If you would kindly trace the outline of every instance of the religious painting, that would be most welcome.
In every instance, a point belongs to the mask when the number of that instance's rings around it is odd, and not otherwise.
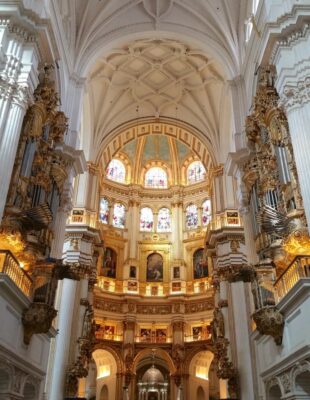
[[[128,291],[137,291],[138,289],[138,285],[137,281],[128,281]]]
[[[173,279],[180,279],[180,267],[174,267],[173,270]]]
[[[228,225],[238,225],[239,223],[239,216],[238,212],[227,212],[227,221]]]
[[[151,329],[141,328],[140,333],[140,341],[143,342],[151,342],[152,336],[152,334]]]
[[[151,253],[147,258],[147,266],[146,277],[149,282],[155,281],[159,282],[163,281],[163,258],[160,254],[156,253]]]
[[[103,264],[102,275],[106,277],[113,278],[115,279],[116,277],[117,253],[114,250],[108,247],[105,250],[103,260]]]
[[[151,295],[153,296],[157,296],[158,294],[158,287],[156,286],[152,286],[151,289]]]
[[[157,328],[156,331],[156,342],[158,343],[162,343],[166,342],[167,338],[167,330],[165,329],[161,329]]]
[[[173,282],[172,285],[172,290],[173,292],[177,292],[181,291],[181,282]]]
[[[204,251],[201,247],[201,249],[196,250],[193,255],[193,265],[194,279],[198,279],[203,278],[208,276],[208,265],[207,260],[204,259]]]
[[[96,328],[95,335],[97,339],[104,339],[104,326],[103,326],[99,323],[98,325],[96,322]]]
[[[192,327],[192,332],[193,340],[201,340],[202,338],[202,326],[195,326],[197,327]]]
[[[115,327],[113,326],[105,325],[104,328],[104,334],[105,338],[109,339],[110,338],[112,339],[115,333]]]
[[[76,209],[72,211],[72,222],[83,222],[84,210],[80,210]]]
[[[136,267],[134,266],[130,266],[129,271],[129,277],[132,279],[136,279]]]

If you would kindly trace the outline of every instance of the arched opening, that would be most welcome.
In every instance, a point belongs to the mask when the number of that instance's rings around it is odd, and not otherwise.
[[[109,391],[107,386],[105,385],[104,385],[101,390],[100,396],[100,400],[109,400]]]
[[[36,389],[34,385],[32,383],[26,382],[24,388],[23,395],[24,393],[24,400],[36,400]]]
[[[219,392],[219,381],[216,375],[215,366],[213,362],[214,356],[212,352],[208,351],[201,351],[194,355],[191,360],[189,366],[189,393],[195,393],[197,400],[204,399],[208,400],[218,398]]]
[[[135,398],[139,399],[144,398],[150,400],[166,400],[171,399],[170,388],[170,373],[169,368],[167,362],[163,358],[158,355],[156,355],[156,351],[154,351],[150,354],[148,354],[141,358],[137,364],[136,373],[136,396]]]
[[[295,383],[295,392],[299,395],[305,395],[308,397],[310,397],[310,371],[305,371],[296,376]]]
[[[272,386],[269,391],[267,398],[267,400],[280,400],[282,396],[280,388],[277,384],[276,386]]]
[[[197,390],[197,397],[196,395],[197,400],[206,400],[204,389],[200,386],[199,386]]]
[[[0,393],[3,393],[9,390],[10,384],[10,376],[8,372],[2,369],[0,369]]]
[[[93,354],[93,358],[96,364],[97,371],[96,384],[96,398],[103,400],[111,400],[116,398],[116,384],[117,364],[115,359],[111,353],[106,350],[98,349]]]

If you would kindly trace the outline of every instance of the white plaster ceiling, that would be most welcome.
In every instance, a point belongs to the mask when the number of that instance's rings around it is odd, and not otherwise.
[[[158,118],[162,117],[175,118],[192,125],[203,133],[212,145],[214,153],[221,163],[220,154],[229,151],[232,118],[227,81],[239,75],[244,41],[244,23],[248,0],[52,0],[61,31],[63,53],[72,76],[86,77],[86,90],[82,126],[84,131],[82,141],[88,159],[94,159],[105,137],[116,127],[138,117]]]
[[[86,84],[85,111],[84,126],[89,132],[93,132],[93,147],[98,149],[103,138],[116,127],[131,120],[148,117],[157,119],[163,117],[177,119],[196,127],[208,137],[214,146],[219,146],[219,136],[223,119],[221,112],[227,96],[227,87],[225,82],[223,70],[217,62],[198,49],[190,46],[179,41],[167,39],[144,39],[131,42],[113,50],[104,56],[100,57],[91,71]]]

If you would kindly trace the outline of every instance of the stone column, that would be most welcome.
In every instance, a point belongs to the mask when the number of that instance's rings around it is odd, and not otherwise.
[[[238,209],[243,222],[246,248],[246,253],[247,259],[249,263],[250,264],[254,265],[258,263],[258,257],[256,251],[254,232],[253,228],[252,217],[250,209],[250,207],[242,207]]]
[[[287,84],[284,88],[281,98],[282,103],[286,111],[294,154],[303,202],[309,229],[310,232],[310,177],[309,173],[310,169],[310,159],[309,155],[310,141],[309,131],[310,123],[310,77],[308,76],[302,80],[292,83]]]
[[[229,398],[228,383],[228,381],[226,380],[221,379],[219,380],[220,398],[221,400],[225,400]]]
[[[240,398],[254,398],[254,385],[252,367],[250,333],[250,315],[251,293],[250,282],[247,282],[247,278],[238,277],[236,282],[233,276],[234,281],[230,283],[230,292],[231,314],[233,318],[234,333],[235,351],[236,361],[240,382]]]
[[[78,282],[70,279],[63,279],[60,308],[58,312],[58,329],[59,333],[57,337],[54,356],[54,368],[53,368],[49,400],[59,400],[64,398],[64,389],[66,373],[68,365],[68,361],[70,352],[71,332],[72,323],[74,316],[74,310],[77,287]]]
[[[137,239],[139,232],[139,225],[140,227],[139,221],[140,223],[139,216],[139,203],[138,203],[134,200],[130,202],[129,206],[131,209],[131,219],[130,223],[133,228],[131,232],[130,242],[129,257],[129,258],[133,260],[137,258],[137,249],[136,245]]]
[[[178,260],[182,258],[182,232],[183,226],[182,221],[183,215],[182,208],[182,204],[180,203],[176,203],[172,204],[172,231],[173,253],[173,258]]]
[[[0,46],[2,58],[4,61],[0,66],[0,171],[6,171],[0,174],[0,222],[2,218],[7,196],[19,141],[22,123],[26,111],[28,95],[32,94],[38,82],[37,74],[38,56],[34,37],[22,27],[14,24],[8,17],[0,22]]]
[[[6,123],[2,123],[3,128],[1,136],[0,151],[0,171],[6,171],[0,174],[0,185],[1,189],[0,194],[0,221],[2,218],[8,192],[16,154],[19,141],[20,133],[23,119],[26,109],[26,93],[24,88],[18,86],[15,88],[9,87],[6,94],[7,100],[10,104],[6,119]],[[4,86],[0,87],[0,97],[5,95],[1,91]]]

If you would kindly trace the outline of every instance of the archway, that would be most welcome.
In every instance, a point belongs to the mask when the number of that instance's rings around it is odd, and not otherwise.
[[[116,390],[117,382],[117,363],[115,359],[112,354],[106,350],[99,349],[94,351],[93,358],[96,364],[97,369],[96,386],[96,398],[103,400],[114,400],[117,395],[117,388]]]
[[[132,398],[139,400],[145,399],[150,400],[168,400],[174,398],[171,390],[170,373],[171,371],[167,362],[160,354],[157,354],[157,350],[152,349],[151,353],[146,351],[142,356],[141,353],[139,359],[135,365],[135,388],[132,388]]]
[[[271,387],[267,396],[267,400],[280,400],[282,396],[282,394],[279,386],[277,385]]]
[[[10,384],[10,377],[9,373],[5,370],[4,369],[0,369],[0,393],[3,393],[9,390]]]
[[[104,385],[101,390],[100,396],[100,400],[109,400],[109,391],[107,385]]]
[[[197,390],[197,400],[206,400],[204,389],[200,386],[199,386]]]
[[[24,400],[36,400],[36,389],[34,385],[32,383],[26,382],[24,388],[23,392],[24,396]]]
[[[308,396],[309,398],[310,394],[310,371],[304,371],[296,376],[295,383],[295,390],[296,394],[301,395]]]
[[[200,351],[193,356],[189,364],[189,375],[187,393],[189,395],[195,392],[197,400],[216,398],[219,391],[219,382],[215,372],[214,366],[212,362],[214,357],[213,353],[209,351]]]

